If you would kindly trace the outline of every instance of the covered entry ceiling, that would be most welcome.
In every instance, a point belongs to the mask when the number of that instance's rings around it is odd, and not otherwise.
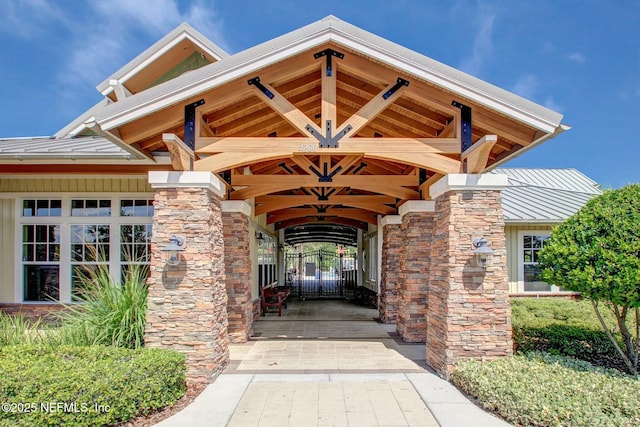
[[[464,172],[479,173],[562,131],[561,115],[330,16],[304,28],[216,62],[107,106],[94,118],[99,129],[153,157],[169,151],[174,170],[212,171],[227,183],[227,200],[254,200],[255,215],[266,215],[266,223],[285,231],[291,241],[332,232],[334,226],[352,237],[354,229],[377,223],[378,215],[397,214],[399,206],[407,200],[430,199],[429,187],[446,174]],[[302,229],[302,224],[322,224]]]
[[[291,245],[313,242],[326,242],[338,244],[338,245],[353,246],[357,246],[357,228],[350,226],[337,224],[333,224],[313,223],[315,224],[297,225],[288,227],[285,231],[285,243]]]

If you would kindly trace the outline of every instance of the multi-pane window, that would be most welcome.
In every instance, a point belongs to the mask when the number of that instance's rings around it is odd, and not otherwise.
[[[108,265],[109,261],[110,243],[110,225],[106,224],[77,224],[71,226],[71,237],[70,235],[71,249],[72,287],[72,294],[75,299],[81,293],[85,280],[90,272],[93,271],[101,265]]]
[[[150,257],[151,234],[152,224],[136,224],[134,225],[120,225],[120,260],[122,268],[122,278],[124,279],[132,266],[137,265],[146,272],[148,272]]]
[[[29,223],[21,225],[21,248],[22,270],[24,278],[23,283],[24,301],[45,301],[58,300],[60,296],[60,248],[61,226],[57,223]],[[27,199],[22,202],[21,217],[28,218],[36,217],[31,221],[41,221],[38,217],[60,217],[62,200],[58,199]],[[60,221],[54,218],[53,222]]]
[[[368,254],[367,259],[368,281],[375,281],[377,276],[377,235],[373,235],[368,239],[367,254]]]
[[[86,217],[106,217],[111,216],[111,200],[104,200],[90,199],[86,200],[80,199],[75,199],[71,201],[71,216]]]
[[[59,300],[60,225],[51,225],[29,224],[22,226],[22,257],[24,280],[24,301],[44,301]]]
[[[544,247],[545,243],[549,238],[549,234],[526,234],[522,236],[523,250],[523,270],[524,292],[542,292],[551,290],[551,286],[541,280],[541,272],[538,259],[539,251]]]
[[[20,218],[16,231],[19,237],[21,264],[15,271],[21,278],[23,286],[22,300],[27,302],[59,300],[64,302],[77,301],[90,272],[102,266],[113,279],[125,278],[133,266],[140,267],[143,276],[149,272],[152,219],[154,213],[153,200],[145,195],[139,198],[129,195],[122,198],[95,195],[78,195],[48,199],[35,197],[20,200],[17,205]]]
[[[153,204],[153,200],[141,199],[131,200],[133,199],[128,199],[124,200],[121,200],[120,215],[123,216],[151,217],[153,216],[154,210]]]
[[[57,199],[50,200],[48,199],[31,199],[23,201],[22,217],[43,216],[47,217],[50,216],[61,216],[61,200]]]
[[[277,249],[276,240],[269,236],[263,233],[263,238],[259,240],[258,249],[258,279],[259,285],[268,285],[277,279],[276,273],[277,255]]]

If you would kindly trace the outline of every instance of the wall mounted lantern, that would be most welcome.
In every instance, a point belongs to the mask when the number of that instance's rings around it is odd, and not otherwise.
[[[180,260],[178,252],[183,252],[186,248],[185,241],[184,237],[180,236],[172,235],[169,239],[169,244],[162,249],[162,251],[166,252],[166,261],[167,265],[172,266],[177,266],[180,262]]]
[[[473,251],[474,256],[475,264],[479,267],[486,269],[492,258],[495,253],[495,251],[488,246],[488,243],[485,237],[481,237],[473,240],[473,245],[475,249]]]
[[[264,234],[260,231],[256,231],[255,233],[255,237],[258,242],[264,242],[265,238]]]

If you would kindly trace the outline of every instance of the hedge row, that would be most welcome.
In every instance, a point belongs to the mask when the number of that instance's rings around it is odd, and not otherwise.
[[[589,363],[571,358],[538,353],[522,355],[490,362],[469,361],[462,363],[452,375],[452,382],[462,390],[478,399],[478,404],[487,410],[495,412],[511,423],[524,426],[587,426],[591,427],[604,426],[632,427],[640,425],[640,381],[623,375],[617,371],[593,367]]]
[[[2,407],[0,414],[0,426],[63,426],[112,425],[175,403],[185,393],[185,361],[183,355],[172,351],[149,349],[132,350],[105,346],[42,348],[25,345],[0,347],[0,403]]]

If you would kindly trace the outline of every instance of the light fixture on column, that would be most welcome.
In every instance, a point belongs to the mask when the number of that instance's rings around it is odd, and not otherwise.
[[[264,234],[260,231],[256,231],[255,233],[255,237],[258,242],[264,242],[265,238]]]
[[[478,266],[484,269],[486,269],[492,258],[495,253],[495,251],[488,246],[488,243],[485,237],[481,237],[473,240],[473,245],[475,249],[473,251],[475,263]]]
[[[180,260],[178,252],[182,252],[186,249],[185,240],[183,236],[172,235],[169,239],[169,244],[162,249],[162,251],[166,252],[166,261],[167,265],[172,266],[177,266],[180,262]]]

